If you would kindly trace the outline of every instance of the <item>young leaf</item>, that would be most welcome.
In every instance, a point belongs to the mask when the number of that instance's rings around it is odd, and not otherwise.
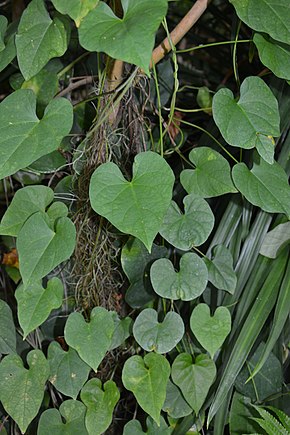
[[[64,332],[66,343],[77,351],[81,358],[95,371],[97,371],[99,365],[110,347],[114,330],[114,322],[110,312],[101,307],[96,307],[91,311],[90,321],[88,324],[80,313],[74,313],[70,314],[66,323]]]
[[[37,414],[43,400],[45,383],[49,375],[49,365],[43,354],[40,350],[33,350],[27,354],[27,362],[30,368],[26,370],[23,366],[23,362],[20,356],[16,355],[8,355],[0,362],[0,376],[1,382],[0,399],[7,413],[13,418],[20,428],[21,432],[24,433],[30,423]]]
[[[66,353],[57,342],[51,342],[48,349],[48,354],[47,358],[50,365],[50,376],[49,380],[59,392],[65,395],[76,399],[81,389],[87,380],[91,368],[80,358],[75,350],[70,347]]]
[[[213,117],[223,137],[230,145],[246,149],[250,149],[256,147],[258,152],[264,160],[271,164],[274,162],[274,146],[273,137],[280,136],[280,120],[277,100],[270,89],[260,77],[247,77],[243,82],[240,89],[240,98],[238,102],[235,101],[232,91],[228,89],[220,89],[215,95],[213,99]]]
[[[115,407],[120,397],[119,391],[115,383],[111,380],[104,383],[103,390],[102,387],[102,383],[99,379],[95,378],[87,382],[81,392],[81,399],[87,408],[85,419],[85,424],[89,435],[100,435],[104,433],[109,426],[112,420],[112,415]]]
[[[216,368],[214,362],[206,355],[202,354],[197,356],[194,362],[191,355],[183,352],[182,354],[178,355],[174,361],[172,367],[172,377],[173,381],[181,390],[184,397],[188,403],[197,415],[205,400],[209,390],[216,376]]]
[[[198,246],[204,243],[210,235],[214,225],[214,216],[208,203],[204,199],[198,198],[193,194],[185,197],[183,201],[184,205],[184,214],[182,214],[177,204],[172,200],[164,219],[163,224],[159,232],[168,242],[177,248],[183,250],[189,250],[194,246]]]
[[[154,309],[148,308],[142,311],[135,320],[133,327],[133,335],[139,345],[147,351],[154,351],[160,354],[169,352],[179,343],[185,333],[183,320],[180,315],[174,312],[168,312],[165,316],[163,322],[159,323],[158,320],[158,313]]]
[[[168,4],[166,0],[137,0],[122,0],[123,13],[123,17],[119,18],[115,15],[110,7],[104,2],[100,1],[97,7],[86,16],[81,23],[79,31],[80,44],[87,50],[92,51],[104,52],[113,58],[137,65],[149,75],[149,65],[154,45],[155,34],[162,20],[166,14]]]
[[[17,236],[21,228],[27,219],[33,214],[39,211],[45,211],[46,208],[53,200],[54,195],[53,190],[45,186],[40,185],[38,186],[28,186],[18,190],[14,195],[12,200],[8,208],[1,221],[0,228],[0,234],[3,235]]]
[[[24,288],[23,284],[18,287],[15,294],[18,307],[18,319],[24,334],[23,338],[25,339],[29,333],[35,329],[46,320],[52,310],[58,308],[62,305],[63,295],[63,285],[60,279],[55,277],[48,281],[46,289],[42,287],[41,283],[33,283]]]
[[[21,89],[14,92],[6,98],[0,105],[0,178],[6,177],[27,166],[42,156],[47,154],[58,148],[63,137],[68,134],[72,126],[73,116],[72,105],[67,99],[61,98],[54,100],[46,107],[43,118],[40,121],[36,115],[36,97],[32,90]]]
[[[204,349],[208,351],[211,357],[213,358],[216,352],[222,345],[231,330],[231,316],[229,310],[225,307],[218,307],[212,317],[211,315],[209,306],[200,302],[193,310],[190,319],[190,326],[191,330]]]
[[[271,165],[266,162],[263,159],[259,158],[253,162],[253,167],[250,171],[244,163],[240,163],[235,165],[232,172],[235,185],[238,189],[246,198],[250,202],[265,211],[271,213],[284,213],[290,220],[290,189],[288,183],[288,178],[285,172],[277,162]]]
[[[116,164],[109,162],[98,167],[93,174],[90,183],[90,199],[92,207],[97,213],[105,217],[122,232],[133,235],[140,239],[145,245],[149,252],[151,252],[152,244],[155,237],[160,229],[165,215],[171,200],[174,180],[174,175],[170,167],[164,159],[156,153],[149,151],[138,154],[135,158],[133,166],[133,174],[132,181],[127,181]]]
[[[128,317],[121,319],[120,320],[117,313],[112,311],[111,313],[114,323],[114,332],[112,338],[111,344],[109,350],[112,350],[118,347],[125,342],[125,341],[130,335],[131,328],[132,324],[132,318]]]
[[[72,400],[67,400],[60,404],[59,410],[55,409],[48,409],[41,414],[38,427],[37,435],[88,435],[85,425],[85,419],[86,407],[80,401]],[[64,418],[65,424],[63,421]]]
[[[38,281],[50,272],[58,265],[69,258],[72,254],[75,246],[76,231],[73,222],[68,218],[58,218],[52,230],[48,224],[48,217],[40,211],[32,215],[24,224],[19,233],[17,240],[17,249],[19,256],[20,271],[23,281],[25,287]]]
[[[52,58],[62,56],[66,51],[68,44],[68,35],[64,24],[57,16],[52,20],[47,11],[43,0],[32,0],[22,14],[15,41],[16,45],[18,62],[22,74],[27,81],[39,72],[48,62]]]
[[[160,419],[160,423],[159,427],[153,419],[149,416],[146,421],[147,430],[144,432],[140,423],[138,420],[132,420],[127,423],[124,428],[123,435],[144,435],[145,432],[148,435],[170,435],[172,432],[172,428],[168,427],[163,417],[161,415]]]
[[[169,380],[167,385],[166,394],[166,399],[162,408],[163,411],[167,412],[169,416],[176,419],[181,418],[190,414],[194,411],[191,408],[187,403],[183,397],[178,387]]]
[[[267,233],[263,241],[262,245],[260,249],[260,254],[265,256],[269,258],[276,258],[279,253],[286,245],[290,243],[290,221],[282,223],[278,225],[272,230]]]
[[[4,301],[0,299],[0,353],[5,354],[16,353],[16,333],[13,319],[12,312],[8,304]]]
[[[60,13],[69,15],[75,22],[78,28],[82,19],[98,4],[99,0],[82,0],[80,3],[80,0],[70,0],[69,4],[67,0],[51,0],[54,6]]]
[[[234,271],[233,266],[233,259],[231,254],[229,250],[223,245],[217,245],[213,250],[213,257],[211,260],[205,256],[204,261],[208,269],[208,278],[211,283],[217,288],[228,292],[233,294],[235,290],[237,282],[237,277]]]
[[[173,265],[169,259],[160,259],[154,262],[152,266],[151,265],[150,275],[153,287],[155,291],[158,295],[168,299],[189,301],[196,298],[202,294],[206,287],[208,279],[208,274],[206,266],[197,254],[193,253],[185,253],[180,260],[180,272],[175,272]]]
[[[214,197],[217,196],[232,192],[235,193],[236,189],[232,182],[230,166],[227,160],[218,152],[208,147],[200,147],[192,150],[189,155],[190,161],[195,165],[196,169],[186,169],[181,172],[180,177],[180,181],[187,193],[204,198]]]
[[[160,412],[166,397],[166,387],[170,373],[170,367],[169,363],[164,356],[155,353],[145,354],[144,361],[140,355],[131,356],[124,364],[122,375],[122,380],[126,389],[132,391],[142,409],[150,415],[156,422],[159,426],[160,420]]]
[[[263,64],[267,67],[278,77],[285,79],[290,79],[290,45],[280,42],[274,40],[266,35],[255,33],[253,40],[258,50],[260,59]]]

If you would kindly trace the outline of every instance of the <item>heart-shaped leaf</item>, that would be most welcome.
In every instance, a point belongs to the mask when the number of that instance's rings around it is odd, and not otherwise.
[[[148,351],[154,351],[161,354],[169,352],[177,345],[184,335],[184,324],[180,315],[174,312],[168,312],[165,317],[162,323],[158,323],[158,313],[154,309],[148,308],[142,311],[135,320],[133,327],[133,335],[139,345],[144,349]]]
[[[21,433],[24,433],[30,423],[37,414],[43,400],[45,383],[49,375],[49,365],[43,354],[40,350],[33,350],[27,354],[27,362],[30,368],[25,370],[21,357],[17,355],[8,355],[0,362],[0,376],[1,382],[0,399],[6,411],[20,427]]]
[[[114,323],[114,332],[112,338],[111,344],[109,350],[112,350],[118,347],[125,342],[125,341],[130,335],[131,328],[132,324],[132,318],[128,317],[121,319],[120,320],[117,313],[112,311],[111,313]]]
[[[53,228],[49,227],[47,215],[41,212],[36,212],[25,222],[20,231],[17,240],[17,249],[19,256],[20,271],[23,281],[25,287],[38,281],[50,272],[58,265],[69,258],[72,254],[75,246],[76,231],[73,222],[68,218],[61,218],[57,220]]]
[[[98,167],[92,176],[90,184],[90,199],[92,207],[97,213],[105,217],[116,227],[122,232],[133,235],[140,239],[145,245],[150,252],[152,245],[154,239],[161,227],[165,215],[171,200],[174,180],[174,175],[170,167],[164,159],[156,153],[148,151],[138,154],[135,158],[133,166],[133,176],[132,181],[125,180],[120,170],[116,164],[109,162]]]
[[[150,271],[150,275],[153,287],[157,294],[165,298],[176,300],[180,299],[186,301],[193,300],[202,294],[206,287],[208,279],[208,272],[206,267],[198,255],[194,253],[185,253],[180,260],[180,272],[175,272],[173,265],[169,259],[160,259],[154,262]]]
[[[51,0],[54,6],[60,13],[69,15],[75,22],[77,27],[79,27],[81,20],[98,4],[99,0],[71,0],[68,4],[67,0]]]
[[[188,403],[197,415],[205,400],[209,390],[216,376],[216,368],[214,362],[206,355],[202,354],[197,356],[194,362],[191,355],[186,353],[181,353],[174,361],[172,367],[172,377],[173,381],[181,390],[184,397]]]
[[[81,358],[95,371],[97,371],[99,365],[110,347],[115,327],[114,326],[114,322],[110,312],[101,307],[96,307],[91,311],[90,321],[88,324],[80,313],[74,313],[70,314],[66,323],[64,332],[66,343],[77,351]]]
[[[150,415],[156,422],[159,426],[160,420],[160,413],[166,397],[166,387],[170,373],[170,365],[164,356],[155,353],[145,354],[144,361],[141,356],[137,355],[130,357],[124,364],[122,375],[122,380],[126,389],[132,391],[142,409]]]
[[[208,351],[212,358],[216,352],[222,345],[227,336],[231,330],[231,316],[229,310],[225,307],[222,306],[217,308],[213,316],[211,316],[209,306],[205,304],[198,304],[193,311],[190,318],[190,327],[193,333],[204,349]]]
[[[272,71],[276,76],[281,78],[290,80],[290,45],[280,42],[274,40],[266,35],[255,33],[253,40],[258,50],[260,59],[262,63]]]
[[[8,304],[4,301],[0,299],[0,353],[5,354],[16,353],[16,333],[13,319],[12,312]]]
[[[124,428],[123,435],[144,435],[145,432],[148,435],[170,435],[172,432],[172,428],[168,427],[163,417],[161,415],[160,420],[160,425],[158,426],[154,420],[149,416],[146,420],[146,424],[147,428],[146,432],[143,431],[141,424],[138,420],[132,420],[127,423]]]
[[[182,214],[177,204],[172,200],[164,219],[163,224],[159,232],[168,242],[177,248],[183,250],[189,250],[194,246],[198,246],[204,243],[210,235],[214,225],[214,216],[207,202],[203,199],[199,198],[192,194],[185,197],[183,201],[184,205],[184,214]]]
[[[272,138],[280,135],[280,120],[277,100],[268,86],[258,77],[247,77],[243,82],[240,89],[240,98],[238,102],[235,101],[233,94],[229,89],[220,89],[215,95],[213,99],[213,117],[223,137],[230,145],[248,149],[256,147],[258,152],[264,160],[271,164],[274,162],[274,150],[275,144]]]
[[[236,164],[233,169],[232,173],[234,182],[239,191],[244,195],[249,202],[259,207],[263,210],[270,213],[284,213],[290,220],[290,189],[288,183],[288,178],[282,167],[276,162],[272,165],[269,164],[262,159],[257,158],[254,162],[253,167],[250,171],[247,166],[243,163]]]
[[[178,387],[169,380],[167,385],[166,394],[166,399],[164,404],[162,408],[163,411],[167,412],[169,416],[176,419],[184,417],[192,413],[193,411],[182,396],[181,392]]]
[[[223,245],[218,245],[213,250],[213,255],[211,259],[205,257],[204,260],[206,265],[208,269],[208,279],[216,288],[227,291],[232,294],[234,293],[236,287],[237,281],[237,277],[234,271],[233,266],[233,258],[229,250]]]
[[[123,13],[123,17],[119,18],[114,14],[112,10],[105,2],[101,1],[96,8],[87,15],[83,20],[80,26],[79,33],[80,44],[86,49],[90,51],[104,52],[113,58],[122,60],[136,65],[140,67],[149,75],[149,65],[154,45],[155,34],[162,20],[166,14],[168,4],[166,0],[137,0],[122,0]]]
[[[40,417],[37,435],[87,435],[88,433],[85,426],[85,419],[86,407],[79,401],[71,400],[67,400],[60,404],[59,410],[55,409],[49,409],[42,413]],[[65,424],[63,421],[64,418]]]
[[[66,353],[57,342],[51,342],[48,349],[48,361],[50,365],[50,381],[58,391],[65,395],[76,399],[76,398],[87,379],[91,368],[80,358],[75,350],[70,347]]]
[[[180,177],[180,181],[187,193],[206,198],[213,197],[236,191],[231,178],[231,170],[228,162],[219,152],[207,147],[200,147],[192,150],[189,155],[190,161],[195,165],[196,169],[186,169],[181,172]]]
[[[235,8],[239,18],[247,24],[252,29],[270,34],[270,36],[277,40],[290,44],[289,24],[290,20],[290,15],[289,0],[279,0],[278,4],[276,0],[229,0]]]
[[[64,24],[57,16],[52,20],[47,11],[43,0],[32,0],[21,16],[15,41],[16,45],[18,62],[22,74],[26,81],[37,74],[47,63],[52,58],[62,56],[66,51],[68,44],[68,35]]]
[[[1,235],[17,236],[21,228],[27,219],[33,214],[39,211],[45,211],[46,208],[53,200],[54,195],[53,190],[45,186],[40,185],[38,186],[28,186],[18,190],[14,195],[12,200],[8,208],[1,221],[0,230]]]
[[[122,249],[121,258],[121,262],[123,270],[129,280],[130,284],[125,297],[127,303],[133,308],[138,308],[143,306],[154,299],[155,295],[149,278],[149,270],[151,265],[154,260],[168,255],[168,250],[163,246],[158,246],[153,244],[150,254],[144,245],[140,240],[134,238],[130,238]]]
[[[89,435],[100,435],[104,433],[109,426],[112,420],[112,415],[115,407],[120,397],[119,391],[115,383],[111,380],[107,381],[102,388],[102,382],[98,379],[94,378],[87,382],[87,383],[83,388],[81,392],[81,399],[87,408],[85,419],[85,424]]]
[[[272,230],[267,233],[263,241],[262,245],[260,249],[260,254],[270,258],[276,258],[281,251],[286,245],[290,243],[290,221],[286,222],[278,225]]]
[[[31,284],[25,288],[21,284],[17,289],[15,295],[18,306],[18,318],[20,325],[23,330],[23,338],[25,339],[29,333],[35,329],[46,320],[52,310],[58,308],[62,305],[63,295],[63,285],[60,279],[55,277],[48,281],[46,289],[42,287],[41,283],[37,283]]]
[[[72,105],[67,99],[59,98],[54,100],[46,107],[43,118],[40,121],[36,115],[36,97],[32,90],[21,89],[14,92],[6,98],[0,105],[0,178],[6,177],[27,166],[42,156],[47,154],[58,148],[61,142],[62,138],[68,134],[72,126],[73,116]]]

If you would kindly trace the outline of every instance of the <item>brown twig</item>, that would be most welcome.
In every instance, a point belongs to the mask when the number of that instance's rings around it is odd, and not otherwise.
[[[64,89],[57,94],[57,97],[61,97],[82,86],[87,85],[93,83],[94,79],[94,76],[88,76],[84,78],[73,83],[71,83]]]

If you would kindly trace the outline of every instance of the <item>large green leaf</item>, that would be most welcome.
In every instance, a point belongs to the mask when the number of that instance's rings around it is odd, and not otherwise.
[[[69,350],[65,352],[57,342],[51,342],[48,349],[48,361],[50,365],[50,381],[59,392],[76,400],[78,394],[85,383],[91,370],[89,366],[80,358],[75,350],[71,348],[67,349]]]
[[[169,380],[167,384],[166,395],[166,399],[162,408],[163,411],[167,412],[170,417],[177,419],[188,415],[192,413],[193,411],[182,396],[181,392],[178,387]]]
[[[99,214],[105,217],[122,232],[134,235],[142,241],[150,252],[151,251],[153,240],[160,229],[166,212],[169,206],[171,199],[174,180],[174,175],[170,167],[164,159],[156,153],[149,151],[138,154],[135,158],[133,166],[133,176],[132,181],[127,181],[116,164],[110,162],[99,166],[93,174],[90,183],[90,199],[93,209]]]
[[[279,126],[280,122],[278,107],[278,103],[274,95],[270,89],[260,77],[247,77],[243,82],[240,89],[240,98],[237,103],[232,92],[230,89],[220,89],[215,95],[213,99],[213,117],[223,137],[230,145],[248,149],[256,147],[262,158],[272,164],[274,160],[274,150],[275,144],[272,138],[279,136],[280,132]]]
[[[272,230],[267,233],[263,241],[262,245],[260,249],[260,254],[265,256],[269,258],[276,258],[277,256],[286,245],[290,243],[290,221],[286,222],[278,225]]]
[[[62,138],[68,134],[72,126],[73,116],[72,105],[68,100],[61,98],[52,101],[47,107],[41,120],[36,116],[36,97],[32,90],[20,89],[7,97],[0,105],[0,178],[6,177],[27,166],[42,156],[47,154],[58,148],[61,142]]]
[[[79,401],[71,400],[67,400],[60,404],[59,410],[55,409],[49,409],[42,413],[40,417],[38,428],[37,435],[88,435],[85,425],[85,419],[86,407]],[[65,422],[62,422],[64,418]]]
[[[13,418],[20,428],[21,432],[25,432],[29,424],[37,414],[41,405],[44,395],[44,391],[45,383],[49,375],[49,365],[43,354],[40,350],[32,350],[27,356],[27,361],[29,369],[23,368],[23,362],[20,356],[16,355],[8,355],[0,362],[0,376],[1,382],[0,399],[7,413]]]
[[[216,376],[216,368],[214,362],[206,355],[202,354],[197,356],[194,361],[191,355],[183,352],[182,354],[178,355],[174,361],[172,367],[172,377],[173,381],[181,390],[184,397],[188,403],[197,415],[205,400],[209,390]]]
[[[87,408],[85,419],[85,424],[89,435],[100,435],[104,433],[109,426],[112,420],[112,415],[115,407],[120,397],[119,391],[114,381],[110,380],[104,383],[103,388],[101,380],[94,378],[87,382],[81,392],[81,399]]]
[[[170,367],[169,363],[164,356],[155,353],[145,354],[144,360],[141,356],[137,355],[130,357],[124,364],[122,375],[122,380],[125,388],[133,392],[141,408],[151,416],[157,423],[159,425],[160,421],[160,412],[166,397],[166,387],[170,373]]]
[[[148,435],[170,435],[172,432],[172,428],[168,427],[163,417],[161,415],[160,420],[160,425],[158,426],[154,420],[149,416],[148,416],[146,420],[146,424],[147,428],[146,432],[143,431],[141,424],[138,420],[132,420],[127,423],[124,428],[123,435],[142,435],[145,433]]]
[[[290,45],[280,42],[274,40],[266,35],[255,33],[253,40],[258,50],[260,59],[262,63],[272,71],[276,76],[281,78],[290,80]]]
[[[211,259],[205,257],[204,260],[207,266],[208,270],[208,279],[216,288],[227,291],[232,294],[234,293],[236,287],[237,281],[237,277],[234,271],[233,266],[233,259],[232,255],[228,249],[223,245],[217,245],[213,250],[213,254]]]
[[[49,225],[48,216],[41,212],[36,212],[24,224],[19,233],[17,240],[17,248],[19,256],[20,271],[23,281],[25,287],[38,281],[50,272],[58,265],[69,258],[72,254],[75,246],[76,231],[73,223],[69,218],[63,217],[57,220],[52,229]]]
[[[183,201],[184,205],[184,215],[180,210],[177,204],[172,200],[164,219],[163,224],[159,232],[168,242],[177,248],[184,250],[189,250],[194,246],[198,246],[204,243],[210,235],[214,225],[214,216],[209,205],[204,199],[196,197],[193,193],[185,197]]]
[[[18,190],[14,195],[12,200],[8,208],[1,221],[0,230],[1,235],[17,236],[21,228],[27,219],[33,214],[39,211],[45,211],[46,208],[53,200],[54,195],[53,190],[45,186],[40,185],[38,186],[28,186]]]
[[[289,24],[290,20],[290,6],[288,0],[269,0],[229,0],[234,6],[240,19],[246,23],[250,27],[255,30],[270,34],[275,39],[290,44]]]
[[[180,299],[186,301],[193,300],[202,294],[206,287],[208,280],[208,274],[206,266],[197,254],[193,253],[185,253],[180,260],[180,272],[175,272],[174,267],[170,260],[166,259],[160,259],[154,262],[150,271],[150,275],[153,287],[157,294],[165,298],[176,300]]]
[[[259,158],[254,161],[253,167],[250,171],[247,166],[243,163],[236,164],[232,171],[234,182],[239,191],[245,196],[248,201],[265,211],[271,213],[284,213],[290,220],[290,189],[288,183],[288,178],[284,170],[277,162],[271,165],[266,162],[263,159]]]
[[[41,283],[33,283],[25,288],[22,283],[17,289],[15,295],[17,301],[18,309],[17,311],[19,323],[23,331],[23,337],[26,338],[28,334],[44,322],[48,317],[52,310],[58,308],[62,305],[63,295],[63,286],[61,280],[57,276],[48,281],[46,289],[42,287]]]
[[[16,333],[13,319],[12,312],[8,304],[0,298],[0,353],[5,354],[16,353]]]
[[[160,323],[158,321],[158,312],[151,308],[146,308],[139,314],[134,323],[133,328],[133,335],[139,345],[147,351],[154,351],[161,354],[169,352],[179,343],[183,336],[185,331],[183,321],[180,315],[174,312],[168,312],[165,316],[164,320]]]
[[[227,160],[218,152],[208,147],[198,147],[200,148],[195,148],[190,152],[189,157],[190,161],[195,165],[196,169],[186,169],[181,172],[180,177],[180,181],[187,193],[196,195],[204,198],[213,197],[236,191],[231,178],[230,166]]]
[[[149,278],[149,270],[151,265],[154,260],[168,255],[168,250],[163,246],[153,245],[150,254],[144,245],[140,240],[133,238],[129,238],[129,239],[122,249],[121,258],[121,262],[123,270],[129,280],[130,284],[125,297],[127,303],[133,308],[137,308],[141,307],[154,299],[155,296]]]
[[[96,307],[91,311],[90,322],[86,322],[83,316],[77,312],[70,314],[66,323],[64,332],[66,343],[77,351],[81,358],[95,371],[97,371],[99,365],[110,347],[115,327],[114,326],[114,322],[110,312],[101,307]]]
[[[122,60],[136,65],[140,67],[149,75],[149,65],[154,45],[155,34],[167,10],[167,0],[137,0],[122,0],[123,14],[123,18],[118,18],[107,4],[101,1],[96,8],[87,15],[83,20],[80,26],[79,33],[80,44],[87,50],[92,51],[104,52],[113,58]]]
[[[229,310],[225,307],[218,307],[211,317],[209,306],[200,302],[193,310],[190,319],[190,326],[191,330],[204,349],[208,351],[211,357],[213,358],[216,352],[222,345],[231,330],[231,316]]]
[[[20,69],[26,81],[37,74],[48,62],[52,58],[62,56],[66,51],[68,44],[68,35],[64,23],[57,16],[52,20],[47,11],[43,0],[32,0],[28,6],[22,14],[15,40],[17,52],[17,56]]]
[[[99,0],[70,0],[68,3],[67,0],[52,0],[52,2],[55,7],[60,13],[69,15],[75,22],[78,28],[82,19],[98,4]]]

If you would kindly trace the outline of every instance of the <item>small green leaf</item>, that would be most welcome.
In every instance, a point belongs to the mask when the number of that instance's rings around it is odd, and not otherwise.
[[[101,307],[96,307],[91,311],[90,321],[88,324],[80,313],[74,313],[70,314],[66,323],[64,332],[66,343],[77,351],[81,358],[95,371],[97,371],[99,365],[110,347],[114,330],[114,322],[110,312]]]
[[[86,407],[79,401],[71,400],[67,400],[60,404],[59,411],[56,409],[49,409],[42,413],[40,417],[38,428],[37,435],[88,435],[85,425],[85,419]],[[63,421],[64,418],[65,424]]]
[[[21,89],[14,92],[6,98],[0,105],[0,178],[6,177],[27,166],[42,156],[47,154],[58,148],[64,136],[68,134],[72,126],[73,116],[72,105],[67,99],[61,98],[51,101],[45,110],[43,118],[40,121],[36,115],[36,97],[32,90],[25,89]]]
[[[230,89],[220,89],[215,95],[213,99],[213,117],[223,137],[230,145],[246,149],[250,149],[256,147],[262,158],[271,164],[274,162],[274,152],[275,144],[272,138],[280,135],[280,120],[277,100],[268,86],[258,77],[247,77],[243,82],[240,89],[240,98],[238,102],[235,101],[233,94]]]
[[[92,207],[97,213],[105,217],[116,227],[122,232],[133,235],[141,240],[149,251],[151,251],[153,241],[161,226],[172,196],[172,190],[174,182],[174,175],[170,167],[164,159],[156,153],[149,151],[138,154],[135,158],[133,166],[133,176],[132,181],[127,181],[116,164],[110,162],[99,166],[93,174],[90,183],[90,199]]]
[[[169,352],[179,343],[185,333],[183,320],[180,315],[174,312],[168,312],[165,316],[164,320],[160,323],[158,321],[158,313],[154,309],[148,308],[142,311],[135,320],[133,327],[133,335],[139,345],[147,351],[154,351],[160,354]]]
[[[125,342],[125,341],[130,335],[131,328],[132,324],[132,318],[128,317],[121,319],[120,320],[117,313],[112,311],[111,313],[114,323],[114,332],[112,338],[111,344],[109,350],[112,350],[118,347]]]
[[[192,150],[189,155],[189,159],[196,167],[196,169],[186,169],[181,172],[180,177],[180,181],[187,193],[206,198],[218,196],[231,192],[235,193],[236,191],[231,178],[231,172],[229,163],[219,152],[207,147],[200,147]]]
[[[270,213],[284,213],[290,220],[290,189],[288,183],[288,178],[282,167],[276,162],[271,165],[266,162],[263,159],[259,158],[254,161],[253,167],[250,171],[244,163],[240,163],[235,165],[232,172],[234,182],[239,191],[244,195],[249,202],[259,207],[263,210]]]
[[[193,411],[182,396],[181,392],[178,387],[169,380],[167,386],[166,395],[166,399],[164,404],[162,408],[163,411],[167,412],[170,417],[177,419],[184,417],[192,413]]]
[[[205,400],[209,390],[216,376],[216,368],[214,362],[206,355],[202,354],[197,356],[194,362],[191,355],[186,353],[181,353],[174,361],[172,367],[172,377],[173,381],[181,390],[184,397],[188,403],[197,415]]]
[[[69,15],[75,22],[78,28],[82,19],[98,4],[99,0],[71,0],[68,4],[67,0],[51,0],[54,6],[60,13]]]
[[[262,245],[260,249],[260,254],[265,256],[269,258],[276,258],[285,246],[290,243],[290,221],[283,223],[278,225],[272,230],[267,233],[263,241]]]
[[[76,231],[73,222],[68,218],[62,218],[58,219],[52,229],[49,225],[47,215],[41,212],[36,212],[24,224],[19,233],[17,240],[17,249],[19,256],[20,271],[23,281],[25,287],[38,281],[45,276],[61,263],[66,260],[72,255],[75,245]]]
[[[37,97],[38,110],[39,109],[38,113],[43,113],[45,108],[55,95],[58,90],[58,77],[56,72],[53,72],[46,69],[43,69],[34,76],[28,80],[23,82],[21,86],[22,89],[31,89]]]
[[[0,353],[5,354],[16,353],[16,333],[13,319],[12,312],[8,304],[1,299],[0,300]]]
[[[251,406],[248,406],[251,404],[251,400],[247,397],[235,392],[232,401],[229,415],[229,419],[230,435],[236,435],[258,433],[259,428],[258,428],[256,423],[252,420],[253,414],[253,410]]]
[[[154,262],[150,271],[150,275],[153,287],[155,291],[158,295],[168,299],[189,301],[196,298],[202,294],[206,287],[208,279],[208,274],[206,266],[197,254],[193,253],[185,253],[180,260],[180,272],[175,272],[173,265],[169,259],[160,259]]]
[[[0,23],[2,39],[2,44],[0,44],[0,72],[6,68],[16,55],[15,40],[15,26],[13,22],[7,29],[7,20],[5,16],[2,15],[0,16],[1,24]]]
[[[262,63],[267,67],[278,77],[284,79],[290,79],[290,45],[280,42],[274,40],[266,35],[255,33],[253,40],[258,50],[260,59]]]
[[[57,16],[52,20],[47,11],[43,0],[32,0],[22,14],[15,41],[16,45],[18,62],[22,74],[27,81],[39,72],[48,62],[52,58],[62,56],[66,51],[68,44],[68,38],[66,29],[64,24]]]
[[[43,354],[40,350],[33,350],[27,354],[27,362],[30,368],[25,370],[22,359],[17,355],[8,355],[0,362],[0,376],[1,382],[0,399],[7,413],[13,418],[20,428],[22,434],[26,431],[27,427],[39,411],[44,395],[44,387],[49,375],[49,365]]]
[[[56,220],[57,220],[60,218],[67,217],[68,215],[68,209],[66,205],[62,202],[58,201],[50,205],[50,206],[47,210],[47,215],[50,221],[52,228],[54,224]]]
[[[228,249],[223,245],[217,245],[213,250],[213,257],[210,259],[205,257],[204,260],[206,265],[208,269],[208,279],[217,289],[224,290],[232,294],[234,293],[236,287],[237,281],[237,277],[234,271],[233,266],[233,259],[232,255]]]
[[[166,14],[168,4],[166,0],[137,0],[122,0],[123,13],[123,17],[119,18],[115,15],[110,7],[104,2],[100,1],[97,7],[86,16],[81,23],[79,31],[80,44],[86,49],[90,51],[104,52],[113,58],[137,65],[149,75],[149,65],[151,58],[154,45],[155,34],[162,20]]]
[[[102,382],[98,379],[94,378],[87,382],[81,392],[81,399],[87,408],[85,419],[85,424],[89,435],[100,435],[104,433],[111,423],[114,408],[120,397],[119,391],[115,383],[111,380],[104,383],[103,390],[102,387]]]
[[[8,21],[6,17],[2,15],[0,15],[0,52],[4,50],[5,49],[5,45],[4,38],[6,31],[8,23]]]
[[[53,190],[45,186],[40,185],[38,186],[28,186],[18,190],[14,195],[12,200],[8,208],[1,221],[0,230],[1,235],[17,236],[21,228],[27,219],[33,214],[39,211],[45,211],[46,208],[53,200],[54,195]]]
[[[49,380],[59,392],[65,395],[76,399],[81,389],[87,380],[91,368],[80,358],[75,350],[70,347],[66,353],[57,342],[51,342],[48,349],[48,354],[47,358],[50,365],[50,376]]]
[[[35,283],[30,285],[25,288],[21,284],[17,289],[15,295],[18,306],[18,317],[19,323],[24,332],[24,340],[29,333],[35,329],[47,319],[52,310],[58,308],[62,305],[63,295],[63,286],[61,280],[57,276],[48,281],[46,289],[42,287],[41,283]]]
[[[184,205],[184,215],[180,210],[177,204],[172,200],[165,216],[162,227],[159,231],[162,236],[171,244],[177,248],[183,250],[189,250],[194,246],[198,246],[204,243],[210,235],[214,225],[214,216],[208,203],[204,199],[198,198],[193,194],[185,197],[183,201]]]
[[[141,356],[137,355],[130,357],[124,364],[122,375],[122,380],[126,389],[132,391],[142,409],[150,415],[156,422],[159,426],[160,420],[160,413],[166,397],[166,387],[170,373],[170,367],[169,363],[164,356],[155,353],[145,354],[144,361]]]
[[[192,312],[190,319],[190,326],[191,330],[204,349],[208,351],[211,357],[213,358],[216,352],[222,345],[231,330],[231,316],[229,311],[227,308],[222,306],[217,308],[213,316],[211,316],[209,306],[202,303],[196,306]]]
[[[149,416],[146,421],[147,430],[144,432],[140,423],[138,420],[132,420],[127,423],[124,428],[123,435],[142,435],[145,433],[148,435],[170,435],[172,432],[172,428],[168,427],[163,417],[161,415],[160,419],[160,423],[159,427],[153,419]]]

